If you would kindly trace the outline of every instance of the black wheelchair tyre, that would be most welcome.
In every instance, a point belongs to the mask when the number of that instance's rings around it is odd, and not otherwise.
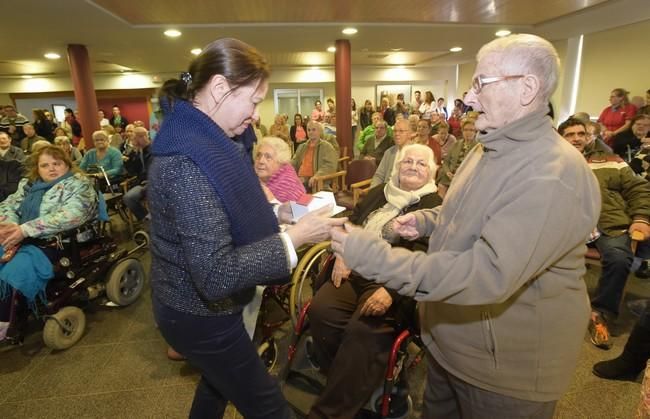
[[[77,307],[71,306],[65,306],[56,313],[46,320],[43,332],[43,339],[46,346],[55,350],[63,350],[71,347],[80,340],[84,332],[86,324],[86,320],[85,315],[82,310]],[[63,325],[69,330],[67,330],[60,326]]]
[[[121,306],[126,306],[131,304],[137,300],[143,289],[146,276],[144,270],[142,263],[137,259],[132,258],[128,258],[119,261],[110,271],[106,285],[106,294],[110,301]]]

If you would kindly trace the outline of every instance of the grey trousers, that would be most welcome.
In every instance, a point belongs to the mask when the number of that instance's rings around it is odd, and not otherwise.
[[[426,388],[424,394],[422,419],[451,419],[455,418],[470,419],[521,419],[525,418],[538,419],[552,419],[554,414],[557,401],[539,402],[517,399],[481,389],[463,381],[447,372],[429,354],[427,358],[428,364],[428,372]]]

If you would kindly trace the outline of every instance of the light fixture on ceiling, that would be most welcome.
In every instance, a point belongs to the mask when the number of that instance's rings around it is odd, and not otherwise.
[[[27,75],[22,75],[21,78],[26,79],[30,79],[34,77],[31,75],[29,75],[25,74]]]
[[[336,50],[337,49],[333,46],[331,46],[327,48],[327,51],[331,53],[335,52]]]
[[[178,30],[174,29],[169,29],[165,31],[164,30],[164,35],[168,37],[175,38],[181,36],[182,33]]]
[[[44,53],[44,57],[48,59],[55,60],[55,59],[59,59],[62,57],[58,54],[53,52],[49,52],[45,54]]]
[[[344,28],[342,31],[343,34],[348,35],[353,35],[357,33],[358,31],[357,29],[352,27],[347,27],[349,28]]]
[[[396,52],[402,51],[405,48],[392,48],[389,50]]]
[[[511,34],[511,31],[504,29],[505,30],[500,30],[495,33],[496,36],[499,37],[503,37],[507,36]]]
[[[317,66],[313,66],[312,65],[311,70],[319,70],[319,67]]]
[[[200,53],[201,55],[202,49],[200,48],[195,48],[190,51],[193,55],[198,56]]]
[[[462,51],[462,47],[453,47],[448,50],[451,52],[458,52]]]

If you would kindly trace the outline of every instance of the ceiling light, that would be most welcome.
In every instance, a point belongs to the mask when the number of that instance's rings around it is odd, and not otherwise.
[[[454,52],[458,52],[462,51],[462,47],[453,47],[449,49],[449,51]]]
[[[200,53],[201,55],[202,49],[200,48],[195,48],[190,51],[193,55],[198,56]]]
[[[403,48],[391,48],[391,51],[398,52],[403,50]]]
[[[312,65],[311,70],[319,70],[319,67],[315,66],[313,66]]]
[[[48,59],[55,60],[55,59],[59,59],[62,57],[58,54],[53,52],[49,52],[45,54],[44,53],[44,57]]]
[[[22,75],[21,77],[24,79],[30,79],[34,77],[31,75]]]
[[[327,48],[327,51],[332,53],[336,51],[336,48],[333,46],[331,46]]]
[[[342,33],[348,35],[353,35],[357,33],[358,31],[357,29],[352,27],[349,27],[342,30]]]
[[[175,29],[169,29],[164,32],[164,35],[168,37],[172,37],[173,38],[181,36],[182,33],[179,31]]]
[[[507,30],[500,30],[496,32],[495,35],[499,37],[503,37],[507,36],[511,34],[511,31]]]

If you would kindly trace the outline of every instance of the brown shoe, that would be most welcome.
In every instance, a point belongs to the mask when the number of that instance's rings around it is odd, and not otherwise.
[[[610,334],[608,328],[607,323],[604,317],[601,313],[597,312],[592,312],[590,321],[589,326],[589,330],[591,341],[596,347],[607,350],[612,347],[612,343],[610,340]]]
[[[176,351],[170,346],[167,350],[167,358],[174,361],[182,361],[186,360],[186,357]]]

